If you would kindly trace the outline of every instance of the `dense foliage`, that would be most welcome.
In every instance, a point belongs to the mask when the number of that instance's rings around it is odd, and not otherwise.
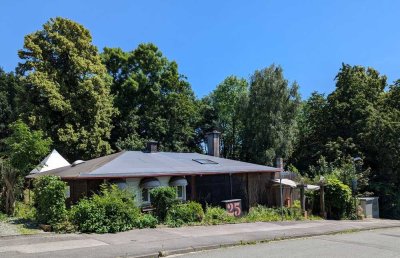
[[[298,93],[298,85],[294,82],[290,87],[288,81],[284,78],[282,68],[278,66],[273,65],[267,68],[257,71],[251,76],[250,81],[249,98],[245,112],[244,123],[244,132],[243,147],[244,151],[242,155],[245,160],[261,164],[265,164],[274,165],[275,158],[279,156],[286,159],[290,157],[293,151],[296,138],[296,118],[300,101],[300,97]]]
[[[150,193],[150,197],[152,206],[155,208],[155,213],[157,217],[161,222],[165,221],[166,216],[170,208],[176,204],[177,204],[178,200],[176,198],[176,191],[174,187],[163,186],[161,187],[157,187],[151,190]]]
[[[55,176],[45,176],[38,177],[38,178],[34,180],[34,200],[36,211],[36,218],[37,222],[44,224],[55,224],[64,220],[66,215],[66,183],[60,180],[60,178]]]
[[[167,213],[166,217],[166,221],[168,225],[173,227],[180,226],[184,224],[193,223],[202,221],[204,216],[204,212],[202,207],[201,204],[194,202],[189,202],[175,205],[170,208]]]
[[[221,156],[228,158],[239,158],[240,155],[242,138],[243,137],[242,132],[244,128],[243,119],[243,105],[247,102],[248,88],[248,82],[244,79],[238,78],[234,76],[229,76],[220,84],[216,88],[207,98],[208,98],[210,102],[209,104],[212,108],[215,114],[214,121],[211,122],[215,128],[221,132]]]
[[[5,150],[3,153],[8,159],[13,167],[19,170],[23,175],[27,175],[30,171],[38,165],[38,161],[42,159],[49,153],[52,142],[50,138],[44,136],[43,132],[40,130],[31,130],[25,123],[20,120],[18,120],[8,126],[11,132],[9,136],[3,140],[6,146]]]
[[[0,139],[3,139],[9,136],[10,131],[8,125],[15,121],[18,116],[20,107],[19,106],[19,101],[18,97],[21,89],[19,79],[12,73],[7,73],[3,71],[0,66]],[[4,143],[0,141],[0,152],[3,151]]]
[[[70,20],[58,17],[50,20],[43,25],[43,29],[25,36],[23,49],[19,51],[19,56],[24,62],[19,64],[18,70],[22,77],[22,82],[24,86],[24,116],[31,125],[44,131],[53,140],[55,148],[71,159],[86,159],[100,156],[111,152],[109,141],[111,127],[111,119],[115,112],[113,105],[113,99],[110,93],[110,85],[111,81],[101,60],[96,47],[92,43],[92,38],[89,31],[81,25]]]
[[[210,225],[222,224],[226,223],[230,223],[234,222],[235,218],[227,213],[225,209],[218,207],[207,206],[204,218],[204,223]]]
[[[109,233],[124,231],[131,229],[135,226],[140,215],[140,211],[135,205],[133,195],[127,190],[121,190],[115,185],[108,186],[103,184],[101,194],[95,194],[90,198],[81,199],[78,204],[72,207],[72,221],[77,225],[78,229],[82,232]]]
[[[331,178],[327,180],[325,188],[326,211],[327,211],[328,218],[337,219],[342,219],[351,217],[352,206],[354,206],[353,200],[351,196],[351,189],[340,181],[337,179]]]
[[[130,52],[124,52],[118,48],[105,48],[102,57],[109,73],[113,78],[113,83],[110,90],[115,96],[115,107],[119,110],[119,114],[114,121],[114,129],[112,135],[112,140],[118,149],[141,150],[148,140],[158,140],[160,149],[170,151],[189,151],[196,147],[194,143],[196,122],[199,118],[194,94],[189,84],[178,71],[178,66],[176,62],[168,60],[154,44],[140,44],[136,49]]]

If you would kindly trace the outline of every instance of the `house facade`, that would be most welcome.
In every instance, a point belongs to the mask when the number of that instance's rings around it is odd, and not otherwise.
[[[208,155],[191,153],[158,152],[156,142],[149,142],[145,151],[125,151],[86,161],[78,161],[66,166],[38,173],[28,175],[28,180],[43,175],[56,175],[68,183],[69,193],[68,200],[71,204],[76,202],[81,198],[92,194],[100,190],[100,185],[107,182],[116,184],[121,188],[131,190],[139,206],[149,205],[151,201],[149,193],[151,189],[161,186],[170,186],[176,189],[178,198],[184,201],[189,200],[197,201],[205,205],[221,205],[221,201],[229,199],[241,199],[243,209],[247,209],[256,204],[261,204],[278,207],[280,198],[273,181],[283,169],[238,161],[219,157],[219,133],[214,131],[208,135]]]

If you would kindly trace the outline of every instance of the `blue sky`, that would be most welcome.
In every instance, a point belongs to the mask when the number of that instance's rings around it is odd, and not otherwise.
[[[178,63],[180,72],[188,78],[197,96],[201,97],[213,90],[226,76],[235,75],[248,78],[254,70],[263,68],[273,63],[281,65],[287,78],[291,81],[295,80],[299,83],[302,96],[306,98],[314,91],[329,93],[334,89],[334,78],[342,62],[357,65],[372,66],[388,76],[389,83],[400,78],[400,21],[399,17],[400,1],[374,0],[332,1],[312,0],[272,1],[197,1],[193,0],[127,1],[49,0],[45,1],[3,0],[0,5],[0,65],[7,71],[12,71],[18,62],[17,52],[22,46],[24,36],[39,29],[51,17],[60,16],[72,19],[82,24],[91,31],[94,43],[101,51],[104,46],[133,50],[140,42],[154,42],[168,58]]]

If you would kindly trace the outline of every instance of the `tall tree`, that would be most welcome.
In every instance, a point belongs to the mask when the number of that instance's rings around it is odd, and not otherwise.
[[[297,117],[298,133],[298,137],[295,146],[295,150],[289,162],[295,164],[303,175],[311,165],[316,165],[317,162],[323,154],[322,152],[324,148],[326,133],[324,126],[326,121],[326,116],[327,100],[325,96],[314,91],[309,98],[300,105],[300,109]]]
[[[183,75],[178,73],[178,66],[176,62],[168,60],[154,44],[140,44],[136,49],[130,52],[125,52],[120,49],[105,48],[102,57],[109,73],[113,78],[112,92],[115,96],[115,105],[119,111],[119,116],[114,119],[114,129],[112,135],[112,141],[116,143],[116,148],[136,150],[143,148],[147,140],[158,140],[160,149],[170,151],[187,151],[194,146],[196,124],[199,118],[199,114],[193,91]]]
[[[284,78],[282,68],[278,66],[272,65],[270,67],[257,71],[252,75],[250,80],[249,99],[247,106],[245,119],[244,158],[255,163],[272,165],[276,156],[287,158],[291,155],[296,134],[296,118],[300,103],[300,97],[298,93],[298,85],[294,82],[290,87],[288,81]]]
[[[52,139],[56,148],[70,159],[87,159],[110,153],[111,149],[108,142],[111,129],[111,120],[115,112],[113,105],[113,99],[110,93],[111,80],[108,75],[105,66],[101,63],[101,59],[97,49],[92,43],[92,38],[89,31],[81,25],[68,19],[57,17],[44,24],[42,29],[26,36],[24,42],[24,48],[19,51],[19,56],[24,62],[19,64],[18,70],[23,77],[26,93],[25,117],[34,128],[42,129]]]
[[[18,115],[18,108],[19,110],[18,101],[18,96],[21,89],[19,81],[17,77],[12,73],[5,73],[0,67],[0,140],[8,136],[10,132],[9,133],[8,125],[15,121]],[[0,142],[0,153],[4,147]]]
[[[241,139],[243,127],[243,120],[241,116],[241,109],[243,105],[247,100],[248,88],[248,82],[244,79],[239,78],[235,76],[229,76],[220,84],[217,87],[209,96],[215,111],[217,121],[216,127],[222,134],[222,148],[221,153],[224,158],[232,158],[234,159],[240,156],[240,148],[242,140]]]
[[[4,196],[4,202],[2,206],[6,213],[11,215],[13,213],[16,197],[22,188],[24,177],[39,163],[42,158],[50,152],[51,139],[45,138],[42,131],[33,131],[24,123],[20,119],[10,125],[11,134],[3,140],[5,144],[6,148],[4,152],[0,153],[0,180],[3,184],[0,196]]]

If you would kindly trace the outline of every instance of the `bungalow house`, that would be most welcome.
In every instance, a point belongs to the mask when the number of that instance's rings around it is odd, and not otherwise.
[[[134,192],[138,205],[144,206],[150,203],[149,189],[160,186],[171,186],[176,188],[178,198],[185,200],[194,200],[205,204],[220,205],[222,200],[231,199],[242,199],[242,209],[248,209],[251,205],[260,204],[275,206],[279,205],[279,193],[273,185],[273,180],[279,177],[278,173],[283,169],[238,161],[219,157],[220,141],[218,132],[214,131],[207,135],[208,155],[193,153],[157,152],[157,142],[149,142],[145,151],[125,151],[86,161],[76,161],[70,165],[38,173],[30,174],[27,178],[31,179],[43,175],[56,175],[69,184],[69,202],[74,203],[83,196],[87,196],[99,190],[102,183],[106,182],[115,183],[121,188],[128,188]]]

